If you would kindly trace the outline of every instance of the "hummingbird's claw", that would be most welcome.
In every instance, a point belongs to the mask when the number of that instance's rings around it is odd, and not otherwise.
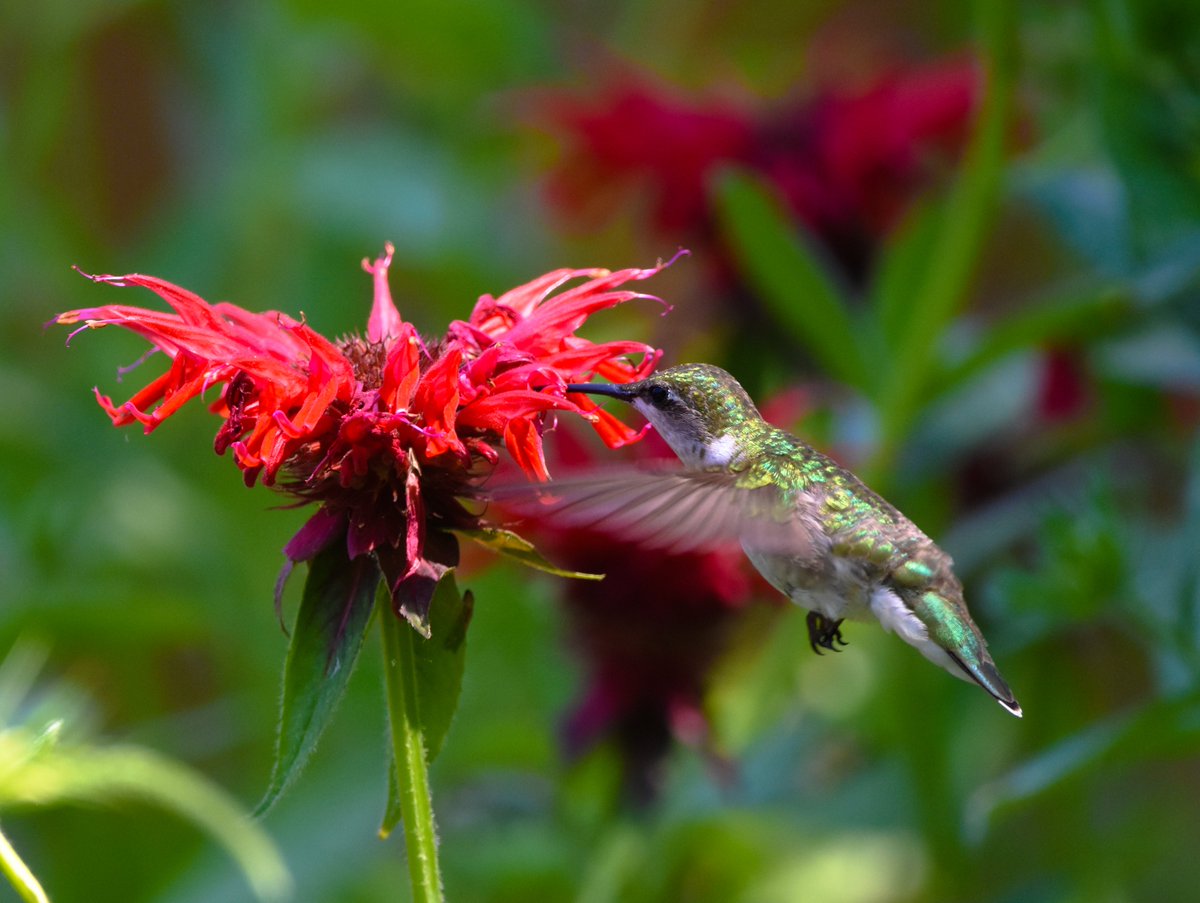
[[[817,612],[811,610],[807,615],[806,621],[809,633],[811,649],[818,655],[824,654],[820,650],[841,651],[834,644],[847,645],[840,632],[840,625],[843,619],[832,620]]]

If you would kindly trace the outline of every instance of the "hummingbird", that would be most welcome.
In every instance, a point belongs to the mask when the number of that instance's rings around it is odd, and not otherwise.
[[[609,396],[632,404],[660,434],[683,464],[683,470],[618,469],[496,491],[492,496],[558,524],[606,531],[644,546],[676,552],[705,551],[736,541],[762,576],[794,603],[808,610],[806,619],[812,651],[840,651],[842,621],[873,619],[953,675],[980,686],[1011,714],[1020,717],[1023,711],[990,655],[985,640],[969,613],[950,557],[902,513],[841,466],[794,435],[767,423],[744,388],[728,372],[709,364],[683,364],[629,384],[588,383],[567,385],[568,392]]]

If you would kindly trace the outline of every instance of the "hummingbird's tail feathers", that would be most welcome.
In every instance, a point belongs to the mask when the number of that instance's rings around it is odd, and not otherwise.
[[[963,603],[956,580],[938,590],[907,587],[880,587],[872,597],[872,610],[884,628],[896,633],[930,660],[961,679],[978,684],[1011,714],[1022,718],[1022,709],[988,653],[986,643]]]
[[[960,668],[974,681],[995,698],[998,703],[1016,717],[1023,717],[1022,709],[1011,690],[992,661],[985,659],[972,667],[954,653],[946,652]]]

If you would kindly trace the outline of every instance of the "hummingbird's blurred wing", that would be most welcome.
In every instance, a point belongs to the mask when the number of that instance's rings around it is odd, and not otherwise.
[[[746,488],[738,485],[739,476],[730,472],[624,469],[591,471],[586,475],[538,484],[510,485],[484,490],[484,496],[521,515],[542,520],[555,526],[598,530],[635,543],[676,553],[708,551],[739,544],[758,550],[809,558],[821,528],[803,504],[787,503],[775,487]]]

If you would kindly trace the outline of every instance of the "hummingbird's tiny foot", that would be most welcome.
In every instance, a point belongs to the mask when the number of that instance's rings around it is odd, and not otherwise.
[[[810,638],[810,646],[815,653],[819,655],[823,654],[821,650],[840,651],[834,644],[847,645],[840,632],[840,625],[843,619],[833,620],[815,611],[811,611],[807,614],[806,621]]]

